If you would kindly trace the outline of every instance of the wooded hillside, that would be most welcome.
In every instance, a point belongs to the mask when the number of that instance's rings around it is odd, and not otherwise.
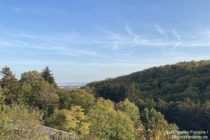
[[[87,85],[94,92],[96,96],[111,100],[117,102],[125,99],[126,98],[135,103],[139,108],[141,110],[145,108],[154,108],[163,113],[168,121],[177,124],[181,130],[210,130],[210,61],[193,61],[189,62],[183,62],[172,65],[168,65],[157,67],[150,68],[145,70],[116,78],[102,81],[94,82]]]

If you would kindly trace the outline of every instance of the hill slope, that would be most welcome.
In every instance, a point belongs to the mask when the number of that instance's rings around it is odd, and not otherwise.
[[[210,61],[206,61],[201,61],[182,62],[172,65],[168,65],[159,67],[155,67],[138,72],[112,79],[96,82],[91,83],[87,85],[94,91],[95,95],[118,102],[128,97],[133,103],[134,101],[140,110],[146,107],[155,108],[163,113],[168,121],[175,123],[182,129],[189,130],[210,130]]]

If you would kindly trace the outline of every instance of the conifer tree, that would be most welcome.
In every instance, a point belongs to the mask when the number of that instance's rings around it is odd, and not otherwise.
[[[45,81],[46,81],[50,84],[52,84],[56,86],[56,84],[52,73],[51,72],[51,71],[47,65],[44,70],[43,70],[41,74]]]
[[[2,77],[1,81],[1,85],[3,92],[4,95],[6,96],[5,101],[8,104],[10,104],[17,100],[18,95],[17,94],[17,84],[18,84],[17,80],[15,76],[12,72],[9,67],[4,67],[3,69],[2,67],[1,73]]]

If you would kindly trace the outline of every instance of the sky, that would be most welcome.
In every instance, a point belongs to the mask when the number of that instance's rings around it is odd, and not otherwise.
[[[210,0],[104,0],[0,0],[0,67],[9,66],[15,74],[17,78],[20,78],[21,73],[32,70],[42,71],[45,66],[49,66],[53,73],[57,83],[82,82],[88,82],[116,77],[145,69],[151,67],[176,63],[182,61],[210,59]]]

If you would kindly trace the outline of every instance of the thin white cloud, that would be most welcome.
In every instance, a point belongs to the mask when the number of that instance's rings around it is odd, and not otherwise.
[[[177,42],[176,43],[173,47],[173,49],[175,49],[180,46],[181,42],[181,35],[179,34],[178,33],[174,28],[172,31],[173,36],[177,39]]]
[[[131,43],[132,48],[134,46],[136,45],[134,44],[137,44],[141,42],[145,42],[147,40],[145,40],[140,37],[141,36],[135,33],[134,32],[128,25],[127,23],[125,26],[125,28],[126,30],[128,34],[129,34],[132,39],[133,43]]]
[[[118,33],[105,29],[101,27],[96,28],[102,32],[99,36],[87,36],[83,34],[77,32],[73,33],[48,35],[46,34],[31,34],[26,32],[22,32],[16,33],[10,32],[10,34],[5,35],[0,33],[0,48],[8,48],[6,49],[15,48],[23,48],[23,51],[26,51],[28,49],[33,49],[47,51],[51,51],[57,54],[69,56],[85,56],[106,58],[110,55],[109,52],[104,52],[103,49],[110,51],[116,51],[120,50],[121,52],[128,49],[132,50],[132,47],[140,48],[149,47],[155,47],[160,48],[164,55],[175,51],[178,47],[182,48],[189,47],[195,48],[200,47],[206,47],[210,48],[210,41],[209,36],[205,35],[209,32],[203,32],[198,36],[186,35],[183,37],[174,29],[167,30],[163,30],[160,25],[155,25],[159,31],[165,35],[170,36],[166,39],[162,35],[156,36],[145,36],[133,31],[126,23],[125,28],[126,33]],[[102,49],[99,47],[107,47]]]
[[[159,46],[162,47],[161,50],[163,54],[168,53],[169,50],[167,49],[170,49],[171,46],[171,51],[175,51],[176,48],[180,46],[181,42],[181,35],[179,34],[178,33],[175,29],[169,30],[164,30],[160,25],[155,23],[154,25],[157,32],[163,35],[164,37],[164,42],[172,42],[174,43],[167,47],[163,46]],[[171,37],[171,35],[175,38],[173,39],[169,38],[170,35]]]
[[[135,39],[136,38],[140,38],[138,37],[140,36],[135,33],[134,32],[128,25],[127,23],[125,26],[125,28],[126,30],[129,35]]]
[[[165,31],[164,30],[160,25],[155,23],[154,25],[157,32],[158,31],[160,34],[165,35]]]
[[[1,37],[0,35],[0,47],[6,49],[18,49],[18,47],[20,52],[21,50],[25,51],[28,49],[34,49],[42,51],[52,51],[55,53],[61,54],[61,55],[80,56],[100,56],[96,51],[83,48],[79,48],[72,45],[76,43],[80,43],[78,42],[73,42],[74,38],[75,39],[73,36],[68,38],[64,38],[57,36],[54,38],[38,35],[29,34],[23,33],[19,33],[21,34],[16,34],[15,36],[5,37]],[[80,38],[75,38],[77,39],[79,39]],[[69,42],[67,41],[68,39],[69,41]]]
[[[172,33],[175,37],[176,39],[180,41],[181,39],[181,35],[177,33],[178,32],[174,29],[173,28]]]
[[[139,36],[141,35],[136,34],[132,31],[128,25],[127,26],[126,24],[125,29],[127,33],[128,34],[121,34],[110,31],[101,27],[99,28],[102,33],[104,33],[106,38],[101,38],[105,40],[104,41],[100,41],[100,40],[96,43],[101,44],[102,44],[111,46],[113,49],[133,47],[136,46],[146,47],[145,46],[159,47],[163,45],[163,46],[168,45],[170,45],[170,43],[165,43],[158,39],[154,39],[150,38],[149,39],[141,37]]]

